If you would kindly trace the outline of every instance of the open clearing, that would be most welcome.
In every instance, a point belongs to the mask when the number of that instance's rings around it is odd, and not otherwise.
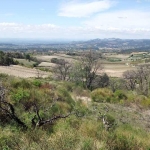
[[[32,65],[37,62],[32,61],[29,61],[25,59],[14,59],[16,60],[20,63],[24,64],[26,66],[34,66]]]
[[[9,66],[0,66],[0,73],[4,73],[10,75],[18,77],[26,78],[33,77],[48,77],[50,74],[46,72],[30,68],[20,66],[16,65],[13,65]]]
[[[74,57],[68,55],[62,54],[55,54],[53,55],[46,55],[40,56],[36,56],[36,58],[44,62],[51,62],[51,59],[54,58],[60,59],[64,59],[69,62],[73,62],[76,61],[76,56],[72,56]]]
[[[46,62],[42,62],[37,66],[42,67],[53,67],[57,64]]]
[[[111,64],[105,64],[103,65],[104,67],[103,71],[109,75],[109,76],[114,77],[122,77],[123,72],[127,71],[128,70],[133,70],[134,68],[134,67],[126,65],[124,62],[124,64],[120,63],[121,64],[117,63],[113,63]]]

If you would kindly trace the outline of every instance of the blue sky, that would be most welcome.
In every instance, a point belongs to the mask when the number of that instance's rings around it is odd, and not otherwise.
[[[0,0],[0,38],[28,38],[51,39],[66,39],[77,40],[84,39],[82,40],[97,38],[134,38],[138,39],[143,38],[150,38],[150,0]]]

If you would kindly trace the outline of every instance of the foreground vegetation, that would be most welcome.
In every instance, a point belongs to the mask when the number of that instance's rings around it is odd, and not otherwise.
[[[145,150],[150,148],[149,135],[149,128],[143,125],[140,119],[143,117],[141,112],[138,110],[134,112],[130,104],[135,104],[144,110],[150,107],[150,101],[148,97],[140,96],[140,99],[135,93],[129,92],[126,94],[122,91],[116,90],[114,94],[111,89],[105,88],[97,89],[91,92],[88,90],[83,89],[83,87],[69,82],[56,81],[48,79],[20,79],[1,74],[1,78],[2,84],[1,83],[0,128],[1,132],[0,139],[0,149],[4,150],[15,149],[45,149],[59,150],[57,149],[66,150],[75,149],[92,150],[98,150],[102,149],[107,150],[128,150],[133,149],[138,150],[142,149]],[[92,101],[85,102],[82,97],[90,97],[91,94]],[[12,115],[13,113],[23,123],[19,123]],[[103,119],[107,120],[107,124],[104,124]],[[5,96],[2,94],[5,87]],[[137,117],[137,122],[132,118]],[[10,105],[6,105],[10,103],[13,109],[12,111]],[[80,96],[80,98],[76,97]]]
[[[90,53],[80,58],[81,61],[73,64],[73,65],[65,60],[54,59],[56,64],[52,71],[53,76],[45,78],[39,78],[41,77],[24,79],[3,74],[0,74],[0,139],[0,149],[5,150],[19,150],[23,149],[32,150],[82,150],[146,150],[150,149],[150,133],[150,112],[149,110],[150,106],[149,79],[150,69],[149,65],[139,66],[132,71],[128,71],[123,74],[123,78],[113,78],[102,72],[102,66],[99,59],[102,55],[94,55]],[[30,62],[30,55],[26,55]],[[99,69],[100,74],[96,74]]]

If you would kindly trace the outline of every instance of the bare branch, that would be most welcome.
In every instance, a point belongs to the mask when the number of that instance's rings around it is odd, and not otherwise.
[[[39,110],[35,102],[34,105],[34,106],[36,113],[37,116],[39,121],[41,121],[41,118],[39,114]]]
[[[66,118],[70,116],[72,114],[70,113],[66,115],[58,115],[46,120],[42,120],[37,123],[37,127],[38,125],[39,127],[44,125],[47,124],[53,124],[53,122],[59,119]]]

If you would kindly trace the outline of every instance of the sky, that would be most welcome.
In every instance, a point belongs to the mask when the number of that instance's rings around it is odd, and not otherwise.
[[[20,38],[43,39],[49,39],[56,40],[54,39],[75,40],[85,40],[99,38],[101,39],[106,38],[111,38],[134,39],[150,39],[150,0],[0,0],[0,38]]]

